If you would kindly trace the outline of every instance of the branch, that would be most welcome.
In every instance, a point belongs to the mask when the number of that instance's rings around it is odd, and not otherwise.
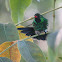
[[[57,8],[56,8],[45,12],[40,15],[43,15],[56,10],[62,8],[62,6]],[[30,17],[30,18],[21,22],[16,24],[17,27],[18,25],[30,20],[34,18],[35,17]]]
[[[17,44],[17,42],[13,44],[0,53],[0,55],[13,46]],[[17,41],[24,41],[31,38],[38,36],[39,35],[34,35],[32,36],[31,36],[27,38],[20,40]],[[41,33],[40,35],[44,35],[45,33]],[[46,34],[49,34],[48,31]]]

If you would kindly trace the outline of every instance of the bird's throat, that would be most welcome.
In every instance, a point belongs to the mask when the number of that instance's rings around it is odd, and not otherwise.
[[[41,22],[40,18],[35,18],[35,20],[37,23]]]

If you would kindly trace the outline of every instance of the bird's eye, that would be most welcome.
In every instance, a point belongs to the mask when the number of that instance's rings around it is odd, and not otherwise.
[[[37,18],[37,16],[34,17]]]

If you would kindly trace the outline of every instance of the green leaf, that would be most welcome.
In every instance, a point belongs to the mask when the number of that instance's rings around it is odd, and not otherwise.
[[[57,37],[56,46],[56,52],[58,57],[62,57],[62,29],[60,29]]]
[[[21,59],[20,62],[26,62],[22,56],[21,55]]]
[[[11,60],[5,57],[0,57],[0,62],[13,62]]]
[[[12,16],[14,23],[19,23],[17,22],[23,21],[24,12],[27,7],[28,7],[31,2],[31,0],[10,0],[10,4],[12,13]]]
[[[61,60],[59,60],[59,57],[62,57],[62,36],[61,32],[62,34],[62,29],[61,29],[57,31],[48,35],[47,39],[48,47],[48,52],[49,62],[61,62]]]
[[[54,50],[55,45],[56,37],[59,31],[55,31],[57,32],[52,33],[47,36],[47,40],[48,46]]]
[[[56,39],[58,32],[57,30],[56,32],[49,34],[47,37],[48,49],[48,54],[49,62],[55,62],[56,61],[55,57],[56,58],[55,45]]]
[[[9,0],[0,0],[0,23],[13,23],[12,20],[10,12],[9,4]],[[8,8],[7,6],[8,4]],[[8,12],[8,10],[9,10],[9,11]]]
[[[6,9],[9,11],[10,11],[9,2],[9,0],[5,0]]]
[[[62,62],[62,59],[59,58],[58,57],[56,62]]]
[[[0,24],[0,44],[6,41],[14,41],[19,39],[18,32],[15,25],[10,23],[6,24]]]
[[[62,60],[62,57],[60,57],[58,58]]]
[[[57,52],[57,55],[58,57],[62,57],[62,39],[61,39],[61,41],[59,41],[61,43],[57,46],[56,51]],[[62,38],[62,37],[61,37]]]
[[[46,62],[46,58],[45,58],[44,54],[38,46],[32,42],[28,41],[18,41],[17,43],[19,51],[20,51],[21,55],[24,59],[26,62]]]

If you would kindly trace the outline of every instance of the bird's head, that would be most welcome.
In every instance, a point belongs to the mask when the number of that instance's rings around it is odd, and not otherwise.
[[[36,17],[34,18],[40,18],[40,14],[38,13],[37,12],[34,16]]]

